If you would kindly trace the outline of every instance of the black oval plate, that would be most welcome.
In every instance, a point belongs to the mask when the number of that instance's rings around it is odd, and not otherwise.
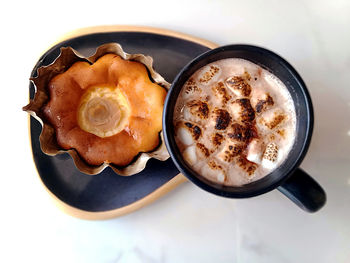
[[[30,126],[32,149],[35,163],[40,177],[47,188],[58,198],[65,203],[79,209],[91,212],[98,212],[114,210],[131,204],[147,196],[176,176],[179,172],[170,159],[164,162],[152,159],[147,164],[146,168],[141,172],[135,175],[127,177],[117,175],[110,168],[106,168],[102,173],[93,176],[84,174],[78,171],[69,155],[64,154],[51,157],[43,153],[40,148],[39,137],[41,130],[41,126],[38,121],[31,117]],[[61,47],[70,46],[85,56],[93,55],[97,47],[105,43],[116,42],[121,44],[126,53],[140,53],[152,56],[154,60],[154,67],[167,81],[171,83],[179,71],[192,59],[210,48],[188,40],[161,34],[142,32],[131,32],[118,32],[96,33],[77,37],[61,42],[50,49],[39,59],[32,72],[31,77],[35,77],[38,68],[52,63],[59,54]],[[32,83],[30,83],[30,97],[33,98],[35,89]]]

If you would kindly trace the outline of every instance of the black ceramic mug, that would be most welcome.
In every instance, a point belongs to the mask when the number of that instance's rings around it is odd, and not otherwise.
[[[306,154],[310,143],[313,129],[313,111],[311,99],[304,82],[294,68],[286,61],[276,54],[263,48],[247,45],[230,45],[217,48],[209,51],[199,56],[186,65],[176,77],[166,98],[163,115],[163,129],[165,142],[170,155],[176,166],[188,179],[201,188],[207,191],[220,196],[234,198],[246,198],[263,194],[276,188],[304,210],[310,212],[315,212],[321,208],[326,202],[326,194],[319,184],[306,173],[298,167]],[[278,77],[285,85],[289,91],[294,102],[296,113],[296,135],[293,146],[286,160],[277,168],[272,172],[261,179],[245,185],[237,187],[231,186],[223,186],[208,180],[197,173],[184,161],[175,141],[174,134],[173,115],[177,98],[184,84],[197,70],[210,63],[227,58],[241,58],[252,62],[260,66]]]

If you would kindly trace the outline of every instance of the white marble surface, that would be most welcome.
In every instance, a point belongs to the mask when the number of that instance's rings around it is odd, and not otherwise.
[[[350,1],[324,1],[208,1],[101,1],[29,1],[21,2],[9,1],[1,4],[1,63],[2,95],[0,104],[2,116],[1,128],[2,148],[1,154],[2,166],[0,190],[1,213],[0,234],[1,245],[0,262],[235,262],[239,263],[254,262],[320,262],[350,262],[350,13]],[[252,199],[235,201],[210,195],[188,182],[154,203],[132,214],[120,218],[103,221],[86,221],[70,217],[55,207],[47,194],[42,188],[32,162],[27,129],[27,116],[20,108],[27,103],[28,79],[31,69],[41,53],[66,32],[82,27],[107,24],[125,24],[155,26],[179,31],[210,40],[219,44],[246,43],[264,46],[275,51],[291,62],[303,77],[312,95],[315,112],[315,131],[309,152],[301,166],[325,187],[328,195],[327,205],[317,214],[306,214],[276,191]]]

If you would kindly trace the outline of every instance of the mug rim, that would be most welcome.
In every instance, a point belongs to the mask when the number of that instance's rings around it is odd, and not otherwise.
[[[271,191],[284,183],[293,173],[299,166],[307,153],[311,140],[314,124],[314,115],[312,103],[310,95],[304,82],[301,77],[291,64],[279,55],[270,50],[258,46],[243,44],[233,44],[216,48],[203,53],[192,60],[179,72],[172,83],[165,100],[163,112],[163,134],[165,143],[171,158],[175,165],[183,175],[187,177],[190,181],[202,189],[214,194],[225,197],[236,198],[244,198],[256,196]],[[261,52],[282,64],[288,70],[291,77],[298,83],[298,87],[301,91],[303,96],[302,100],[305,102],[308,121],[307,120],[306,135],[301,148],[296,157],[293,165],[285,172],[276,181],[261,189],[255,189],[243,192],[228,191],[228,189],[240,189],[244,186],[228,186],[220,185],[208,180],[192,169],[185,162],[182,157],[183,156],[176,151],[177,145],[169,124],[169,116],[170,112],[169,105],[172,100],[177,100],[177,95],[174,99],[174,94],[176,90],[181,90],[182,86],[177,85],[181,77],[202,61],[211,56],[223,52],[229,51],[229,50],[253,52]],[[233,58],[232,56],[228,57],[220,58],[207,63],[208,64],[226,58]],[[216,187],[211,186],[215,183]],[[254,182],[259,182],[260,179]],[[194,71],[195,73],[199,68]],[[203,177],[200,179],[197,177]]]

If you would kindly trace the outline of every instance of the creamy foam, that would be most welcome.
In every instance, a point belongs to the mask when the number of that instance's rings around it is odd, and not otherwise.
[[[217,183],[232,186],[240,186],[264,177],[278,167],[285,160],[293,145],[296,131],[296,115],[293,101],[289,92],[285,86],[277,77],[253,63],[242,59],[231,58],[217,61],[207,65],[193,74],[183,87],[177,100],[174,113],[175,137],[178,146],[184,158],[193,169],[206,178]]]

